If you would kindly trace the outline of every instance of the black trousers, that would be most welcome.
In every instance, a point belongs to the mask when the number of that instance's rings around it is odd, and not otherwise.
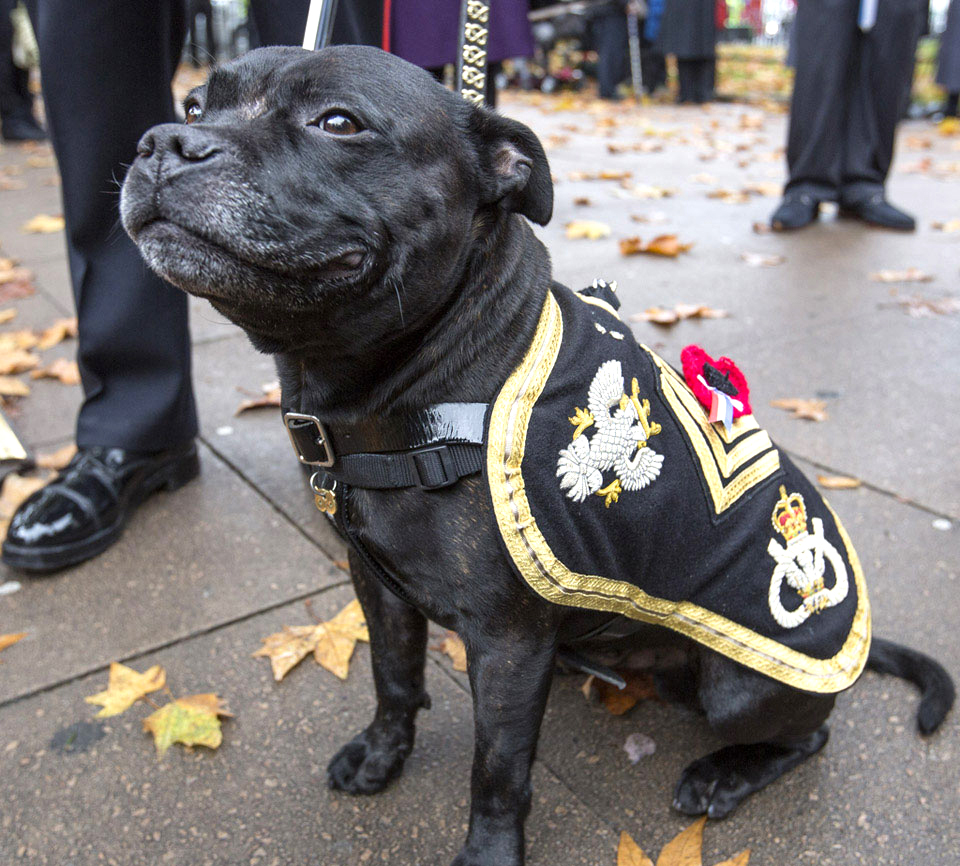
[[[15,0],[0,0],[0,124],[12,120],[18,119],[34,121],[33,110],[33,97],[29,89],[29,72],[16,66],[13,62],[11,49],[12,45],[13,30],[10,15],[16,4]]]
[[[592,22],[593,36],[598,56],[597,63],[597,74],[600,98],[608,99],[615,97],[618,85],[630,75],[627,20],[624,10],[616,5],[612,5],[597,16]]]
[[[858,0],[803,0],[798,6],[796,21],[796,72],[787,145],[787,158],[790,177],[787,189],[801,189],[822,200],[840,200],[851,205],[882,191],[892,160],[896,124],[902,114],[914,65],[915,50],[921,23],[920,0],[880,0],[875,26],[865,34],[857,27]]]
[[[176,120],[170,88],[185,36],[184,0],[31,0],[30,9],[40,49],[43,87],[52,142],[60,168],[69,264],[79,322],[78,357],[85,399],[78,417],[76,438],[79,446],[106,445],[141,451],[160,451],[192,439],[199,430],[191,382],[191,359],[186,296],[151,273],[118,223],[118,182],[135,157],[137,141],[150,126]],[[251,5],[261,44],[301,44],[309,0],[254,0]],[[374,17],[362,14],[368,2],[342,0],[333,38],[338,41],[362,41],[361,25]],[[379,23],[374,21],[369,31],[379,36]]]
[[[693,103],[700,104],[711,101],[714,95],[716,57],[685,59],[677,58],[679,86],[678,102],[683,103]]]

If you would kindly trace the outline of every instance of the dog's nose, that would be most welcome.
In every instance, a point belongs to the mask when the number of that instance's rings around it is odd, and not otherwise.
[[[165,124],[148,130],[143,136],[137,146],[138,155],[146,159],[166,157],[188,163],[202,162],[210,159],[222,151],[221,146],[207,131],[177,124]]]

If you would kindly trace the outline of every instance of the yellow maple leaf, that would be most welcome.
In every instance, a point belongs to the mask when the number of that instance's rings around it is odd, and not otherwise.
[[[358,640],[369,641],[369,635],[359,601],[355,599],[330,620],[313,626],[284,627],[283,631],[262,639],[263,646],[253,653],[253,657],[269,657],[275,681],[281,681],[286,674],[312,651],[319,664],[342,679],[346,679],[355,645]]]
[[[653,862],[641,849],[628,833],[622,831],[620,837],[617,859],[617,866],[653,866]]]
[[[663,847],[657,861],[657,866],[702,866],[702,857],[701,853],[703,830],[706,820],[705,815],[682,831]]]
[[[88,703],[102,706],[96,717],[101,718],[117,715],[123,712],[148,693],[158,690],[165,685],[165,671],[160,665],[154,665],[142,674],[122,664],[115,662],[111,664],[107,689],[84,699]]]
[[[602,222],[591,220],[574,220],[566,224],[565,229],[565,234],[568,239],[584,239],[596,240],[608,237],[611,233],[610,226]]]
[[[51,233],[63,230],[64,226],[64,217],[59,215],[55,216],[44,214],[39,214],[30,220],[22,226],[22,231],[29,233]]]
[[[747,866],[751,853],[750,849],[745,849],[733,857],[720,863],[716,864],[716,866]]]
[[[143,729],[153,735],[158,754],[162,756],[173,743],[179,742],[187,746],[202,745],[215,750],[222,742],[222,736],[220,716],[231,716],[215,693],[204,693],[177,699],[160,708],[142,721]]]
[[[27,632],[22,633],[4,634],[0,635],[0,651],[1,651],[16,643],[25,637]]]

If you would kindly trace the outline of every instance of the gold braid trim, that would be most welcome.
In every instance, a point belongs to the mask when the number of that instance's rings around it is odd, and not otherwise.
[[[487,75],[487,45],[490,17],[490,4],[485,0],[467,0],[464,11],[461,55],[458,59],[459,82],[461,95],[469,102],[479,105],[483,105]]]
[[[494,404],[491,416],[487,454],[487,469],[494,510],[502,537],[517,569],[533,590],[553,603],[615,613],[675,630],[743,665],[796,688],[817,693],[835,693],[852,685],[862,672],[869,650],[871,630],[869,601],[860,562],[844,528],[831,508],[854,575],[858,605],[847,639],[835,657],[817,660],[688,601],[674,602],[653,597],[629,583],[571,571],[553,554],[532,516],[521,471],[526,435],[532,411],[551,373],[559,353],[563,330],[561,311],[552,293],[548,293],[534,338],[523,360],[506,382]]]

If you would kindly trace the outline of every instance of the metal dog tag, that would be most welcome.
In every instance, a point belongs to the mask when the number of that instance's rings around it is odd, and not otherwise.
[[[315,495],[315,503],[317,508],[321,511],[331,516],[335,515],[337,506],[334,491],[322,488]]]

